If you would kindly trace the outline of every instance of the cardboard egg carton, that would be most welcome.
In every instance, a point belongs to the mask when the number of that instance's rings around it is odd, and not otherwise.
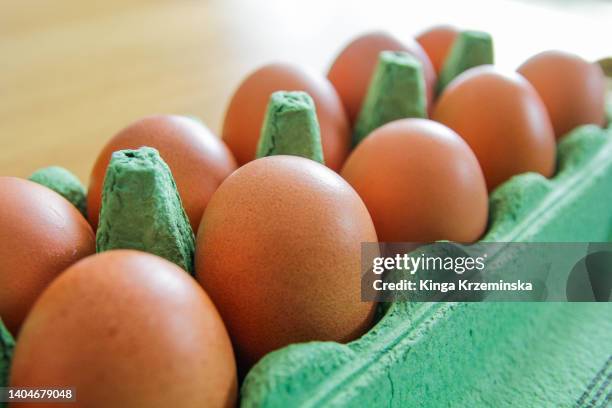
[[[241,407],[389,406],[393,407],[488,406],[546,407],[550,406],[603,407],[612,403],[612,314],[612,303],[475,303],[457,302],[423,303],[396,302],[380,305],[378,323],[361,338],[348,344],[317,342],[291,345],[266,356],[249,372],[242,386]],[[612,130],[583,125],[566,136],[558,146],[558,166],[556,176],[550,180],[532,173],[516,176],[497,189],[490,197],[490,227],[483,241],[496,242],[586,242],[612,241]],[[0,387],[7,385],[14,340],[0,321]],[[608,103],[608,116],[612,119],[612,103]]]
[[[11,360],[14,347],[14,341],[12,337],[8,331],[4,326],[0,319],[0,387],[4,387],[8,384],[9,370]],[[0,401],[0,407],[4,407],[3,403]]]
[[[380,306],[380,321],[360,339],[345,345],[332,342],[315,342],[292,345],[267,355],[247,375],[241,390],[243,407],[398,406],[438,407],[443,406],[582,406],[606,404],[605,398],[612,398],[612,385],[604,379],[612,373],[612,303],[453,303],[449,302],[429,303],[394,302]],[[550,180],[532,172],[516,176],[497,189],[490,197],[490,227],[483,241],[500,242],[589,242],[610,241],[612,231],[612,131],[584,125],[566,136],[558,145],[558,165],[556,176]]]

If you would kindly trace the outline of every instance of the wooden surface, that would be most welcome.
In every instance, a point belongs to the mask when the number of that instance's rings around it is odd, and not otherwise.
[[[612,54],[612,3],[603,1],[555,0],[523,1],[497,0],[384,1],[312,0],[299,2],[290,0],[197,1],[191,0],[108,0],[99,2],[72,0],[0,0],[0,175],[27,176],[39,167],[54,164],[65,166],[86,182],[98,149],[118,130],[141,116],[153,113],[174,113],[195,115],[203,119],[215,133],[219,130],[228,99],[242,77],[257,66],[270,61],[291,61],[324,73],[337,51],[353,36],[367,29],[385,29],[401,37],[410,36],[432,24],[446,22],[469,28],[489,30],[495,36],[498,65],[512,69],[529,56],[543,49],[558,48],[576,52],[592,60]]]

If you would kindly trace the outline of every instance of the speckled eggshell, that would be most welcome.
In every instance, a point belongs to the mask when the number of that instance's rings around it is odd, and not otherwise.
[[[339,175],[320,164],[308,159],[292,156],[270,156],[249,163],[238,170],[224,182],[214,195],[204,215],[197,238],[196,259],[196,277],[217,306],[235,345],[238,359],[243,369],[248,368],[268,352],[293,343],[318,340],[346,342],[357,338],[368,328],[372,318],[373,303],[360,301],[360,242],[376,242],[377,238],[373,224],[365,206],[355,191]]]
[[[48,188],[31,181],[12,177],[0,177],[0,316],[13,335],[17,335],[22,322],[34,302],[47,285],[66,268],[78,260],[95,252],[95,236],[90,226],[75,206],[58,194]]]

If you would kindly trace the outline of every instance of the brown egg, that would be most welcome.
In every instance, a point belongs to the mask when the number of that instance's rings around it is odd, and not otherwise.
[[[240,165],[255,159],[257,146],[267,105],[271,94],[276,91],[305,91],[313,98],[320,127],[324,160],[326,165],[333,170],[339,170],[348,154],[350,145],[350,131],[348,122],[339,97],[334,89],[326,78],[312,75],[298,67],[288,64],[276,63],[263,66],[251,74],[243,81],[235,92],[226,111],[223,127],[223,139],[232,151]]]
[[[34,182],[12,177],[0,177],[0,316],[11,333],[16,335],[31,306],[49,283],[66,268],[78,260],[95,252],[95,239],[93,231],[82,215],[71,203],[55,192]]]
[[[360,242],[377,242],[376,233],[367,209],[355,191],[336,173],[312,160],[294,156],[270,156],[250,162],[231,175],[215,193],[205,213],[198,233],[196,253],[196,277],[219,309],[234,343],[239,363],[246,369],[269,352],[292,343],[320,340],[346,342],[359,336],[368,328],[372,318],[373,304],[360,301]]]
[[[543,103],[534,89],[523,77],[515,73],[503,73],[491,66],[480,66],[466,71],[450,83],[439,98],[433,113],[433,119],[442,123],[454,130],[465,140],[475,153],[483,170],[489,191],[515,175],[526,172],[537,172],[548,178],[553,174],[555,166],[555,139],[551,123]]]
[[[203,212],[211,196],[219,185],[236,167],[236,162],[228,148],[203,125],[197,121],[187,117],[168,115],[158,115],[142,118],[121,131],[109,141],[100,153],[92,170],[87,200],[88,218],[92,226],[97,229],[101,200],[101,195],[104,178],[111,154],[115,151],[123,149],[134,149],[144,146],[155,147],[171,170],[176,183],[183,205],[192,227],[196,232]]]
[[[404,119],[391,122],[375,130],[357,146],[347,160],[341,174],[355,189],[364,201],[373,219],[379,240],[383,242],[430,242],[438,240],[451,240],[459,242],[471,242],[477,240],[485,230],[488,211],[488,201],[486,185],[482,171],[475,156],[467,144],[454,132],[445,126],[426,119]]]
[[[416,37],[416,41],[420,44],[428,56],[437,74],[439,74],[455,40],[460,31],[456,27],[449,25],[439,25],[427,29]]]
[[[428,101],[433,101],[433,90],[436,79],[436,75],[429,59],[419,44],[412,39],[402,42],[388,34],[383,32],[372,32],[361,35],[348,44],[336,58],[328,73],[328,77],[340,96],[351,123],[354,123],[361,108],[362,101],[366,94],[368,87],[381,51],[405,51],[419,59],[423,66],[426,83]]]
[[[535,55],[518,68],[518,72],[524,76],[533,86],[540,96],[550,116],[556,137],[560,138],[579,125],[588,124],[593,124],[601,126],[605,125],[605,99],[606,87],[604,73],[599,65],[586,61],[580,57],[572,54],[560,51],[548,51]]]
[[[88,257],[65,271],[41,296],[24,324],[22,333],[17,344],[12,365],[10,383],[11,387],[72,387],[76,389],[76,401],[52,405],[59,407],[118,407],[127,408],[182,407],[231,407],[236,401],[236,370],[231,344],[223,324],[212,302],[192,278],[176,265],[156,256],[129,250],[114,250]]]

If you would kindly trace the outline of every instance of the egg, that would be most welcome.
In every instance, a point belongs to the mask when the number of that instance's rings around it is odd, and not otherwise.
[[[231,343],[214,305],[194,280],[179,267],[157,256],[131,250],[114,250],[88,257],[69,268],[54,281],[40,297],[27,320],[15,349],[10,378],[10,387],[73,387],[76,391],[76,402],[68,402],[57,406],[94,408],[98,407],[147,408],[162,407],[233,407],[237,397],[236,369]]]
[[[205,207],[213,193],[220,184],[236,167],[235,159],[227,147],[202,124],[191,118],[172,115],[155,115],[138,120],[121,131],[106,144],[98,156],[91,173],[87,201],[88,219],[95,230],[98,225],[103,182],[112,152],[125,149],[137,149],[143,146],[156,148],[170,168],[178,189],[186,213],[192,227],[196,231]]]
[[[518,72],[530,82],[539,94],[550,116],[556,137],[560,138],[579,125],[590,124],[601,126],[605,125],[605,103],[606,85],[605,78],[602,68],[597,64],[591,63],[576,55],[560,51],[547,51],[536,55],[529,59],[518,68]]]
[[[328,72],[328,77],[340,96],[351,123],[354,124],[361,109],[362,102],[366,94],[375,68],[379,58],[379,54],[383,51],[404,51],[410,53],[420,61],[422,65],[426,82],[427,98],[430,103],[433,99],[433,93],[436,77],[433,67],[425,52],[417,42],[411,39],[402,42],[394,37],[384,32],[370,32],[357,37],[346,46],[336,58]]]
[[[438,240],[450,240],[460,242],[472,242],[478,239],[484,231],[487,223],[488,203],[486,184],[482,171],[474,154],[464,140],[448,127],[426,119],[401,119],[389,123],[375,130],[358,145],[349,157],[340,173],[353,187],[364,201],[372,217],[380,242],[430,242]]]
[[[439,74],[455,40],[459,33],[459,31],[456,27],[449,25],[437,25],[424,31],[416,37],[416,40],[421,46],[428,56],[436,73]]]
[[[267,106],[272,93],[278,91],[303,91],[309,94],[315,104],[316,115],[319,123],[324,162],[331,169],[338,171],[348,154],[350,146],[350,128],[340,98],[327,79],[310,73],[294,65],[282,63],[272,63],[264,66],[251,73],[239,86],[233,95],[226,112],[223,124],[222,138],[232,151],[240,165],[247,163],[255,158]]]
[[[0,177],[0,316],[11,333],[17,335],[21,325],[32,305],[48,284],[66,268],[78,260],[95,252],[95,236],[90,226],[78,210],[66,199],[48,188],[27,180],[11,177]]]
[[[238,360],[243,368],[248,368],[267,353],[290,344],[315,340],[345,342],[355,339],[369,327],[373,312],[373,302],[360,302],[360,242],[377,242],[377,237],[369,213],[356,192],[336,173],[314,161],[300,157],[279,155],[262,158],[247,164],[228,177],[213,196],[205,213],[198,233],[195,258],[197,279],[218,307],[234,343]]]
[[[533,87],[522,76],[513,72],[505,73],[491,66],[480,66],[466,71],[451,82],[440,96],[433,112],[433,119],[449,127],[459,134],[473,150],[483,170],[489,191],[515,175],[526,172],[535,172],[547,177],[553,174],[555,167],[555,141],[553,129],[544,104]]]

